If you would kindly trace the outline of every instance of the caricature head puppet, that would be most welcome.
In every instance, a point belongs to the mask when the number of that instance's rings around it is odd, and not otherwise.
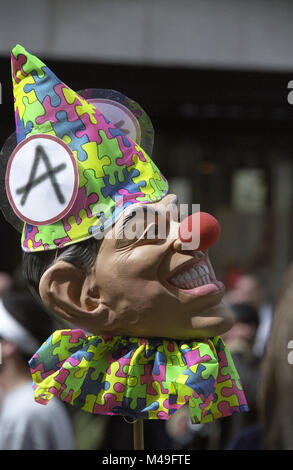
[[[54,395],[66,402],[96,414],[117,414],[132,417],[167,419],[181,406],[188,402],[192,423],[204,422],[248,409],[240,381],[229,353],[219,335],[231,327],[231,321],[221,301],[225,288],[215,277],[207,250],[219,237],[219,225],[211,215],[199,213],[190,215],[183,220],[178,216],[178,202],[176,196],[168,193],[167,181],[152,160],[153,128],[150,119],[138,104],[120,93],[110,90],[90,89],[77,93],[60,81],[44,63],[20,46],[12,50],[12,74],[15,110],[16,134],[7,141],[1,156],[6,189],[2,196],[2,209],[8,220],[22,230],[23,265],[25,277],[50,311],[73,327],[55,332],[34,355],[30,362],[36,400],[44,405]]]

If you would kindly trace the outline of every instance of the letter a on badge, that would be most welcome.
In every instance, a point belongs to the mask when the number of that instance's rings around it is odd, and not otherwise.
[[[66,215],[71,208],[76,198],[78,189],[78,174],[77,163],[71,150],[62,140],[54,136],[43,134],[37,134],[26,139],[16,147],[9,160],[6,173],[6,185],[7,195],[11,205],[18,216],[24,221],[33,225],[46,225],[57,221]]]

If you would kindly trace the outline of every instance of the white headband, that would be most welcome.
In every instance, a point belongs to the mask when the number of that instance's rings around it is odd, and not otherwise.
[[[40,347],[40,343],[31,335],[31,333],[15,320],[5,307],[1,299],[0,302],[0,336],[5,340],[10,341],[16,344],[24,353],[29,354],[33,354]]]

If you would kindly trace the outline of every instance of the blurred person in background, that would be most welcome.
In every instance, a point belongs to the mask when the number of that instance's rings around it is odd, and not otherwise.
[[[257,276],[253,274],[240,274],[235,281],[234,286],[228,290],[225,299],[228,304],[243,304],[250,305],[258,311],[259,325],[256,333],[253,347],[255,355],[259,357],[263,356],[270,331],[272,320],[272,316],[273,306],[267,301],[266,289]]]
[[[74,449],[74,437],[69,416],[63,403],[57,399],[53,400],[48,406],[43,406],[35,402],[28,362],[31,357],[52,332],[54,328],[53,321],[28,292],[15,292],[11,291],[4,294],[0,300],[0,338],[1,350],[0,373],[0,450],[45,450]]]
[[[250,427],[239,433],[230,444],[228,448],[232,450],[249,450],[253,449],[276,450],[293,450],[293,402],[292,398],[293,382],[293,317],[292,313],[293,297],[293,263],[288,270],[283,280],[277,302],[276,302],[270,334],[264,356],[262,360],[257,398],[259,418],[259,425]]]
[[[259,418],[257,404],[257,395],[259,387],[259,379],[261,363],[261,358],[255,352],[254,347],[259,325],[259,317],[257,309],[251,304],[246,303],[231,304],[231,308],[234,313],[235,321],[233,328],[223,335],[223,339],[230,351],[234,362],[240,376],[246,396],[249,408],[249,412],[244,414],[233,414],[230,419],[224,420],[221,424],[220,443],[218,448],[226,448],[236,435],[246,428],[253,426],[258,426]]]
[[[262,439],[266,450],[293,450],[293,402],[292,398],[293,384],[293,313],[292,309],[293,301],[293,263],[288,270],[283,281],[279,297],[275,308],[271,331],[262,365],[259,399],[259,405],[262,427]]]

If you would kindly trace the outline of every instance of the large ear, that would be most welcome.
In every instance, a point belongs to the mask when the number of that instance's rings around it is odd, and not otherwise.
[[[108,331],[113,318],[113,312],[101,301],[98,288],[95,284],[92,273],[86,274],[69,263],[61,260],[51,266],[43,275],[40,281],[39,288],[40,295],[44,303],[50,311],[73,325],[85,328],[93,332],[96,330],[104,331]]]

